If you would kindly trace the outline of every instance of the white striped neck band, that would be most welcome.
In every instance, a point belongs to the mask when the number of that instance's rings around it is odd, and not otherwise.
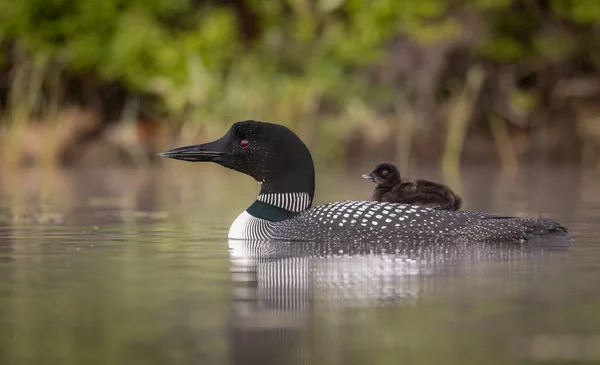
[[[311,207],[312,200],[308,193],[271,193],[267,194],[259,194],[256,200],[291,212],[301,212]]]

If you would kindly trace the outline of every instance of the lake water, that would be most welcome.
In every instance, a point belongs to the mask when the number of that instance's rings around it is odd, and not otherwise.
[[[450,247],[406,247],[390,252],[326,252],[328,248],[316,245],[311,256],[297,254],[297,247],[249,246],[226,240],[229,223],[254,200],[259,186],[249,178],[217,166],[172,162],[147,170],[124,169],[59,171],[51,170],[2,171],[0,178],[0,365],[41,364],[399,364],[600,363],[600,175],[594,171],[560,168],[525,167],[516,178],[483,168],[463,169],[461,181],[450,184],[462,194],[466,208],[514,215],[547,217],[563,223],[578,239],[569,250],[474,246]],[[342,173],[324,169],[318,172],[316,203],[368,197],[372,185],[360,179],[360,172]],[[434,171],[425,169],[411,175],[440,180]]]

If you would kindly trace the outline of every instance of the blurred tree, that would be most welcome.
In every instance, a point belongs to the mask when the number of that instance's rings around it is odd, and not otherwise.
[[[129,97],[142,98],[141,111],[161,114],[165,120],[178,122],[197,121],[206,126],[226,124],[241,118],[261,118],[294,125],[309,141],[319,137],[334,141],[347,141],[353,131],[403,104],[410,114],[411,106],[443,113],[443,106],[464,83],[468,69],[478,63],[487,69],[482,98],[474,98],[481,109],[472,116],[485,125],[489,113],[499,113],[518,126],[535,110],[550,106],[551,84],[564,77],[598,71],[600,58],[595,50],[599,46],[600,2],[593,0],[375,0],[297,0],[275,1],[249,0],[0,0],[0,32],[2,72],[0,96],[6,122],[43,114],[62,105],[76,103],[101,110],[105,121],[117,120]],[[394,48],[406,43],[408,38],[415,61],[398,78],[385,69],[401,60],[389,58]],[[413,113],[417,124],[438,128],[444,119],[428,114]],[[333,155],[340,152],[341,143],[330,143],[326,154]],[[466,32],[475,33],[470,41],[460,41]],[[384,76],[375,79],[372,72],[379,69]]]

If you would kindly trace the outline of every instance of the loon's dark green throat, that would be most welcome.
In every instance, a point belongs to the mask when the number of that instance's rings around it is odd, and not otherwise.
[[[546,219],[535,218],[503,217],[481,212],[440,210],[403,204],[369,201],[347,201],[325,204],[311,208],[315,185],[314,165],[309,150],[296,134],[286,127],[270,123],[249,120],[235,123],[223,137],[213,142],[177,148],[158,154],[165,157],[193,162],[213,162],[251,176],[262,185],[256,201],[233,222],[228,235],[230,239],[281,240],[319,240],[351,243],[360,241],[397,242],[421,240],[431,242],[524,242],[557,237],[571,239],[566,229],[559,224]]]

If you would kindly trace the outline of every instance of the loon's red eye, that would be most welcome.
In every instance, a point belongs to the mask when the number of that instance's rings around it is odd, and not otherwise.
[[[244,139],[240,141],[240,147],[245,148],[247,148],[249,145],[249,141],[245,139]]]

